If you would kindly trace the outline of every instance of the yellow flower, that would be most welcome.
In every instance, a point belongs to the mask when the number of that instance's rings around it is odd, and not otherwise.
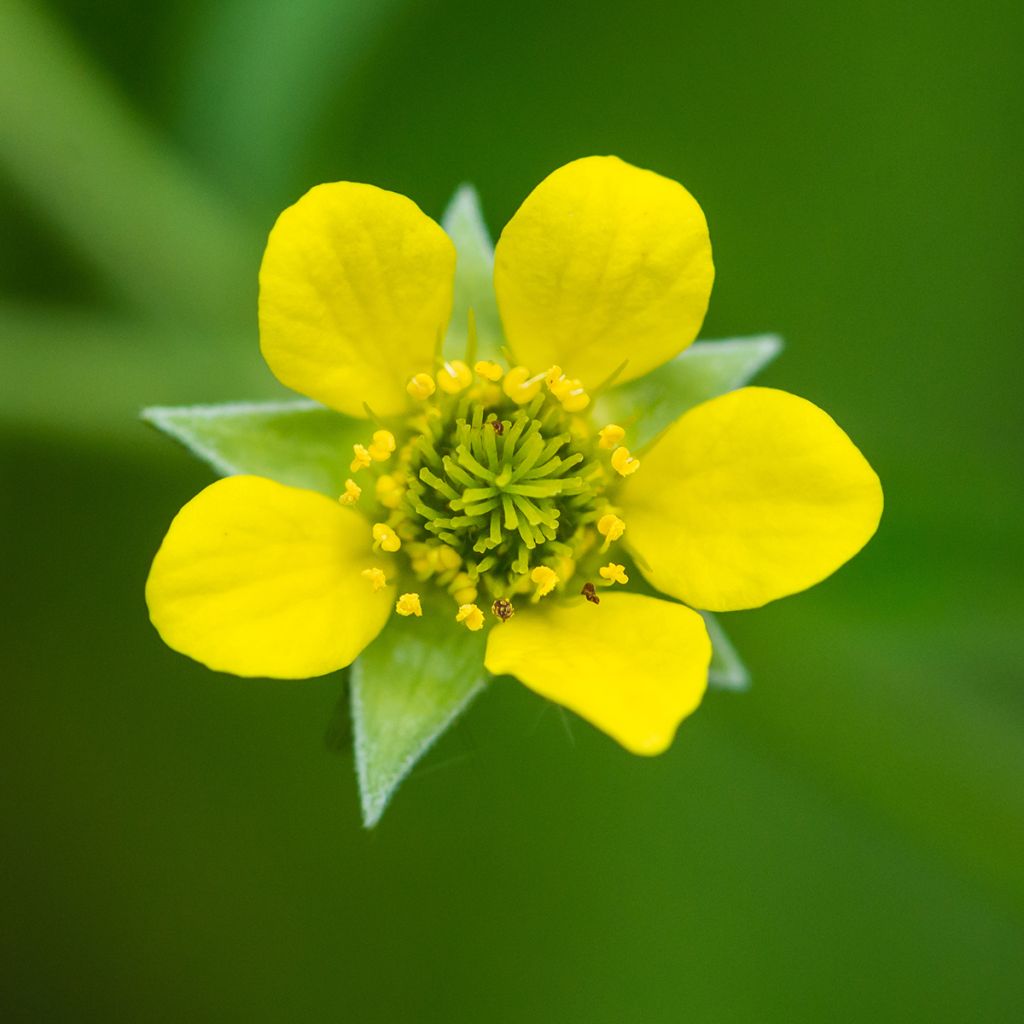
[[[338,412],[365,419],[369,408],[386,422],[369,447],[354,446],[353,473],[394,456],[403,484],[377,482],[373,492],[388,521],[375,523],[319,494],[252,476],[229,476],[204,490],[176,516],[154,560],[146,590],[152,621],[168,645],[216,669],[245,676],[309,677],[348,666],[380,633],[392,612],[423,620],[408,627],[441,635],[460,624],[487,633],[484,665],[573,710],[639,755],[662,752],[703,696],[712,648],[699,610],[751,609],[814,585],[852,557],[874,533],[883,507],[879,479],[844,432],[814,404],[781,391],[747,386],[695,406],[642,450],[642,474],[619,425],[594,423],[587,388],[633,380],[673,358],[696,338],[715,277],[707,226],[697,201],[677,182],[610,157],[587,157],[555,170],[527,198],[502,233],[494,254],[494,289],[512,362],[506,371],[461,360],[434,361],[452,310],[455,249],[447,235],[408,199],[371,186],[344,182],[318,186],[282,213],[271,232],[260,273],[260,345],[279,381]],[[672,601],[629,592],[626,562],[601,566],[598,545],[621,537],[637,569]],[[395,604],[385,582],[412,583],[412,562],[427,559],[424,596],[404,592]],[[549,564],[564,570],[557,595],[516,608],[522,594],[552,590]],[[431,615],[434,599],[451,601],[456,614]],[[593,590],[597,577],[618,585]]]

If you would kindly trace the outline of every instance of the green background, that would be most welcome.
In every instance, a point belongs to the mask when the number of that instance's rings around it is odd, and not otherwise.
[[[1024,765],[1021,332],[1023,20],[1019,3],[707,3],[482,4],[468,0],[178,0],[162,3],[0,0],[0,423],[3,429],[3,876],[0,1014],[13,1021],[577,1021],[595,1022],[1018,1021],[1024,999]],[[141,406],[276,394],[257,354],[254,300],[261,243],[276,213],[315,182],[351,177],[403,191],[436,217],[459,180],[475,181],[494,229],[551,168],[590,152],[613,152],[685,182],[707,211],[719,270],[705,338],[779,330],[789,347],[761,379],[814,399],[851,433],[883,478],[888,504],[879,535],[849,567],[809,593],[725,621],[755,677],[749,694],[713,692],[665,757],[641,761],[513,684],[492,687],[408,780],[376,832],[361,829],[350,755],[329,749],[341,681],[240,681],[213,675],[164,648],[147,623],[141,589],[149,561],[173,512],[211,478],[207,470],[134,419]]]

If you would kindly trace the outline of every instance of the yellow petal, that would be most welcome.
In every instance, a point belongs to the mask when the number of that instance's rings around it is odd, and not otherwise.
[[[618,381],[639,377],[677,354],[695,339],[705,315],[714,275],[707,225],[699,205],[679,183],[611,157],[587,157],[554,171],[530,194],[503,231],[495,250],[494,286],[506,335],[516,358],[535,372],[556,363],[591,389],[605,380],[624,360],[629,360]]]
[[[383,628],[393,605],[392,587],[373,594],[361,573],[382,560],[370,552],[368,523],[358,514],[321,495],[252,476],[234,476],[213,483],[185,505],[173,521],[154,560],[146,586],[146,597],[153,623],[168,646],[216,670],[243,676],[302,678],[326,674],[350,664]]]
[[[712,647],[700,615],[679,604],[629,593],[602,594],[599,606],[583,601],[546,603],[527,610],[490,630],[485,663],[493,674],[510,673],[534,691],[578,713],[634,753],[648,755],[660,753],[670,745],[680,721],[697,708],[705,690]]]
[[[629,480],[618,500],[630,525],[627,538],[647,579],[661,590],[699,608],[722,611],[757,607],[820,582],[859,551],[875,532],[884,502],[878,477],[852,442],[827,414],[804,399],[769,388],[744,388],[699,405],[679,418],[644,457],[644,471]]]
[[[280,382],[339,411],[365,417],[364,401],[379,415],[396,414],[408,404],[407,385],[413,376],[431,367],[438,338],[447,325],[452,304],[455,249],[447,234],[408,198],[369,185],[343,182],[317,186],[281,214],[270,234],[260,272],[259,316],[262,353]]]

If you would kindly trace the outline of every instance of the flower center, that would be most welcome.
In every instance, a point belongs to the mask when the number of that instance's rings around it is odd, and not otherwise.
[[[572,423],[570,414],[542,393],[520,407],[496,388],[481,388],[450,399],[446,395],[420,423],[420,430],[407,447],[406,529],[413,543],[441,542],[458,555],[459,564],[475,583],[481,580],[496,599],[529,590],[531,568],[547,566],[563,579],[572,572],[565,560],[574,560],[584,539],[585,527],[595,521],[598,497],[605,491],[606,471],[595,458],[589,432]]]
[[[473,373],[463,361],[445,363],[435,377],[417,373],[407,388],[420,407],[406,422],[397,442],[389,431],[378,430],[371,445],[355,445],[352,472],[389,461],[373,487],[383,518],[373,526],[374,548],[403,555],[418,582],[430,581],[450,595],[459,607],[457,620],[476,630],[483,626],[477,600],[486,598],[495,617],[504,622],[514,614],[513,598],[531,592],[534,601],[571,586],[580,568],[595,576],[599,558],[626,528],[611,502],[614,485],[640,463],[618,444],[625,431],[613,424],[597,432],[584,412],[591,401],[579,381],[567,379],[558,366],[534,377],[522,366],[507,371],[492,362],[478,362]],[[600,570],[599,586],[627,582],[621,565]],[[398,602],[399,614],[420,614],[417,594],[405,593]],[[341,501],[354,505],[361,488],[352,481]]]

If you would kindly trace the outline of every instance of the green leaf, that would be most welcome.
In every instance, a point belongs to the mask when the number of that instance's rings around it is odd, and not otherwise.
[[[595,406],[595,414],[601,422],[614,422],[630,430],[630,449],[639,450],[689,408],[747,383],[782,350],[781,337],[767,334],[747,338],[697,342],[674,359],[641,378],[613,388],[599,398]]]
[[[704,620],[712,645],[713,654],[708,677],[709,685],[724,689],[740,691],[748,689],[750,685],[750,675],[734,646],[715,615],[708,612],[700,612]]]
[[[442,226],[455,244],[457,252],[453,310],[446,341],[447,354],[461,359],[466,352],[468,315],[471,307],[475,315],[478,338],[477,357],[483,359],[499,359],[504,339],[493,286],[493,262],[494,246],[482,215],[478,193],[472,185],[464,184],[457,189],[442,218]]]
[[[315,490],[334,497],[343,491],[351,459],[352,443],[367,439],[368,423],[335,412],[307,399],[282,402],[242,403],[185,407],[155,407],[144,410],[143,419],[177,440],[223,475],[252,474],[266,477],[288,485]]]
[[[450,609],[439,609],[424,603],[424,618],[393,616],[379,637],[352,667],[350,678],[356,766],[364,824],[368,829],[376,825],[399,784],[422,756],[484,686],[486,675],[483,665],[486,632],[471,633],[455,621]]]

